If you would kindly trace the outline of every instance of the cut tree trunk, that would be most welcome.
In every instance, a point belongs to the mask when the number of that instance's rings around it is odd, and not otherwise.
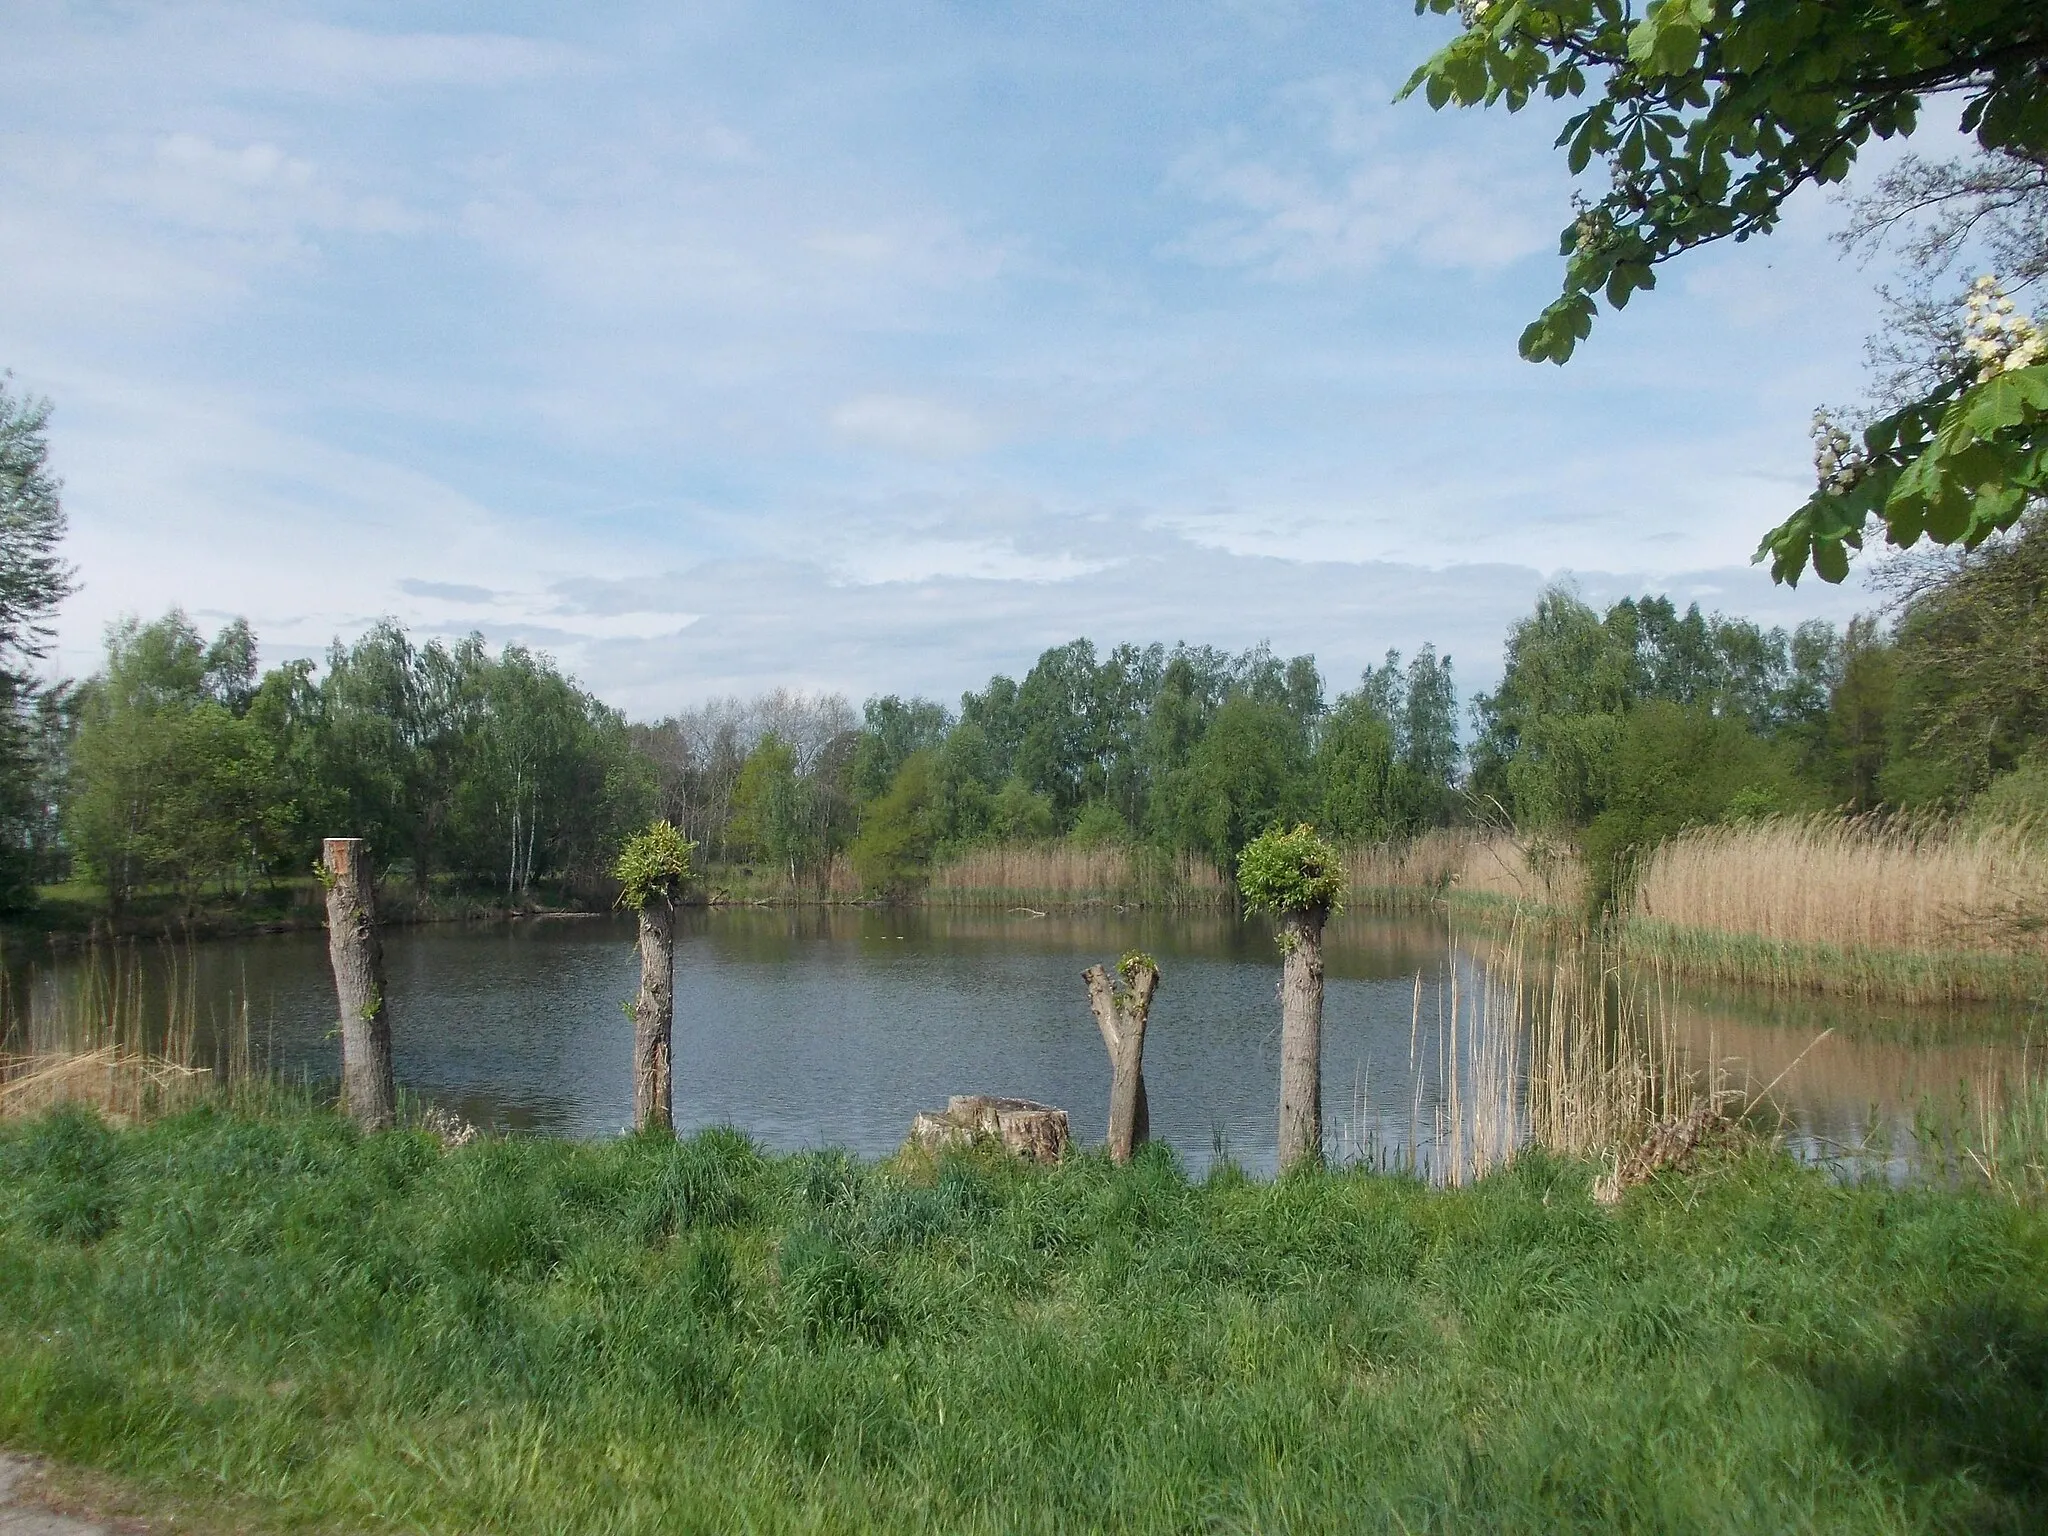
[[[1098,964],[1083,972],[1090,994],[1091,1006],[1111,1062],[1112,1076],[1108,1126],[1108,1150],[1114,1162],[1127,1163],[1135,1147],[1149,1138],[1149,1108],[1142,1070],[1142,1055],[1149,1008],[1160,978],[1156,968],[1145,964],[1134,969],[1127,990],[1118,988],[1108,969]]]
[[[327,838],[323,844],[330,959],[336,985],[342,1052],[342,1094],[345,1111],[366,1130],[389,1129],[395,1122],[395,1087],[381,942],[374,909],[374,890],[366,847],[360,838]]]
[[[1279,1166],[1283,1172],[1301,1162],[1321,1160],[1322,1147],[1320,1058],[1324,980],[1321,943],[1325,914],[1320,911],[1288,913],[1282,922],[1283,962],[1281,984],[1281,1097],[1279,1131]]]
[[[666,899],[658,897],[639,911],[640,990],[632,1008],[635,1030],[634,1061],[635,1128],[640,1131],[673,1129],[672,1072],[674,908]]]
[[[921,1111],[914,1117],[908,1144],[934,1157],[945,1150],[970,1148],[978,1142],[996,1141],[1012,1154],[1044,1165],[1060,1162],[1069,1143],[1069,1123],[1066,1111],[1030,1100],[984,1095],[950,1096],[946,1111]]]

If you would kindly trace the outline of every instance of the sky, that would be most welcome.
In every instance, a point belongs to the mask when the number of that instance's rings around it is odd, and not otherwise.
[[[1497,679],[1504,630],[1553,581],[1598,602],[1648,589],[1777,625],[1873,607],[1861,586],[1775,588],[1749,555],[1811,488],[1810,411],[1855,399],[1881,275],[1835,250],[1840,200],[1809,192],[1771,239],[1692,256],[1558,368],[1519,361],[1515,337],[1556,290],[1569,193],[1555,110],[1437,113],[1394,94],[1450,27],[1395,0],[1133,0],[1115,5],[951,0],[543,5],[67,4],[5,0],[8,102],[0,138],[0,360],[17,390],[48,397],[80,588],[62,610],[54,668],[89,673],[110,621],[182,606],[204,630],[246,615],[269,662],[320,653],[388,614],[422,636],[470,633],[541,649],[636,719],[773,687],[954,697],[1072,637],[1313,651],[1336,691],[1389,648],[1448,651],[1467,692]]]

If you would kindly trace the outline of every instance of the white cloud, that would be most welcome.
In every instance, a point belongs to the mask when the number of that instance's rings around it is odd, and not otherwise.
[[[943,459],[979,454],[993,443],[993,434],[973,413],[939,400],[900,395],[870,394],[847,400],[833,410],[829,419],[834,432],[851,443],[922,458]]]
[[[1069,581],[1105,570],[1114,562],[1065,553],[1029,554],[1020,552],[1010,539],[958,540],[916,539],[884,544],[866,540],[832,564],[839,577],[855,584],[912,583],[942,578],[1035,583]]]

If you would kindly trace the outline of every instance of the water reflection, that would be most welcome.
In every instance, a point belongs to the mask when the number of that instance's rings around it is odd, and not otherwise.
[[[687,912],[678,928],[676,1114],[682,1129],[729,1122],[777,1149],[837,1144],[871,1156],[895,1150],[916,1110],[970,1090],[1031,1097],[1066,1106],[1082,1139],[1104,1135],[1108,1074],[1079,973],[1134,947],[1156,954],[1165,973],[1145,1053],[1153,1126],[1197,1171],[1224,1154],[1258,1172],[1274,1165],[1278,1072],[1277,960],[1269,927],[1221,915],[753,909]],[[630,1028],[621,1006],[636,984],[630,923],[613,917],[392,931],[386,945],[397,1069],[403,1086],[487,1126],[585,1136],[614,1134],[630,1119]],[[1716,995],[1650,979],[1690,1061],[1771,1093],[1798,1148],[1821,1158],[1906,1125],[1917,1102],[2016,1061],[2039,1011],[1939,1013]],[[1455,936],[1441,920],[1351,914],[1332,922],[1326,949],[1325,1122],[1332,1156],[1429,1164],[1428,1139],[1450,1114],[1471,1114],[1469,1074],[1487,1047],[1475,1026],[1494,944]],[[5,988],[6,1028],[14,1047],[52,1044],[95,1009],[189,1029],[202,1045],[246,1036],[257,1058],[285,1076],[329,1079],[338,1070],[323,936],[304,933],[188,947],[139,946],[123,969],[106,955],[12,959]],[[1452,1092],[1462,1070],[1468,1103]]]

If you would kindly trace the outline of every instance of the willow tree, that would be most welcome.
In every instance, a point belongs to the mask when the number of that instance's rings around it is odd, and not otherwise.
[[[1238,886],[1249,911],[1273,914],[1278,920],[1282,970],[1281,1097],[1279,1127],[1279,1165],[1283,1172],[1306,1160],[1321,1158],[1321,1032],[1324,977],[1321,945],[1325,923],[1340,907],[1346,877],[1338,850],[1304,823],[1289,831],[1275,829],[1253,840],[1239,856]]]
[[[634,1022],[634,1094],[636,1130],[673,1130],[672,1068],[674,909],[691,875],[690,857],[695,845],[684,839],[670,821],[656,821],[624,844],[614,870],[622,888],[618,903],[638,914],[638,949],[641,973],[639,992],[629,1008]]]

